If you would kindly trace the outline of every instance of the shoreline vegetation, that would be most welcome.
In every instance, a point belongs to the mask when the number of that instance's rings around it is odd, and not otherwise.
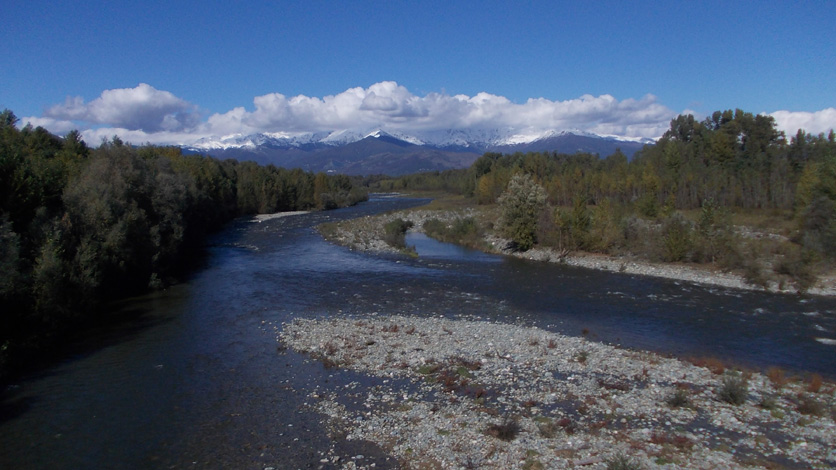
[[[698,468],[734,469],[763,468],[777,469],[832,468],[836,463],[835,386],[816,375],[793,379],[776,367],[762,373],[730,369],[718,361],[706,360],[691,363],[646,352],[626,350],[581,338],[565,336],[532,327],[492,322],[477,318],[374,316],[309,319],[298,318],[276,328],[280,351],[291,348],[323,363],[326,368],[353,370],[377,379],[332,387],[324,386],[310,392],[310,410],[321,413],[332,438],[372,441],[396,458],[402,468],[481,468],[512,469],[579,468],[601,469]],[[328,454],[322,461],[345,469],[364,468],[361,460],[341,461],[339,456]]]
[[[773,118],[737,110],[718,111],[700,122],[691,115],[681,115],[671,121],[669,130],[653,145],[646,145],[629,159],[618,150],[607,156],[580,152],[573,154],[546,151],[506,154],[487,152],[466,169],[422,173],[391,178],[367,178],[369,191],[440,194],[456,208],[474,210],[473,223],[468,220],[432,222],[426,231],[436,238],[478,247],[485,234],[496,238],[488,249],[536,259],[555,259],[586,266],[667,277],[699,278],[708,283],[725,278],[728,272],[744,279],[726,278],[722,284],[786,292],[833,292],[836,263],[836,131],[812,135],[800,130],[791,137],[777,130]]]
[[[441,225],[448,231],[471,220],[476,226],[491,227],[494,209],[482,206],[448,209],[443,201],[439,204],[433,203],[428,207],[411,209],[375,216],[320,225],[319,231],[328,240],[355,250],[367,252],[414,255],[407,247],[387,242],[386,225],[398,220],[404,221],[409,225],[408,230],[423,233],[446,242],[458,242],[474,249],[537,261],[560,263],[572,266],[634,275],[649,276],[727,288],[795,294],[798,290],[790,283],[781,284],[777,282],[754,284],[743,274],[720,269],[716,266],[695,264],[652,262],[628,255],[618,256],[594,253],[572,252],[561,252],[550,247],[534,247],[526,251],[515,250],[510,240],[501,237],[491,230],[478,227],[470,237],[460,238],[439,236],[426,228]],[[816,284],[806,289],[806,294],[836,296],[836,276],[829,273],[819,277]]]
[[[120,320],[107,310],[108,303],[177,283],[201,255],[206,237],[237,217],[286,211],[328,210],[351,205],[367,199],[367,192],[346,175],[330,175],[195,155],[184,155],[181,148],[149,145],[133,146],[115,136],[92,149],[74,131],[61,138],[31,124],[17,129],[17,118],[9,109],[0,113],[0,329],[0,380],[52,357],[68,339],[103,324]],[[268,219],[279,215],[266,215],[254,220]]]

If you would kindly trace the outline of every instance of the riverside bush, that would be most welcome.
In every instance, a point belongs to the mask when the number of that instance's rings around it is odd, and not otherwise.
[[[737,374],[726,374],[723,378],[721,387],[718,390],[718,396],[721,400],[733,405],[738,406],[744,403],[748,395],[748,384],[745,378]]]
[[[501,210],[500,230],[503,235],[511,240],[517,249],[525,251],[533,247],[536,241],[536,234],[537,222],[541,212],[546,206],[546,193],[542,186],[536,183],[531,176],[524,174],[516,174],[511,178],[506,190],[498,199]]]
[[[431,219],[423,223],[424,230],[427,235],[444,242],[453,243],[475,247],[480,244],[483,231],[479,225],[473,217],[468,217],[464,218],[456,218],[449,227],[443,222],[437,219]]]
[[[391,246],[400,249],[406,249],[405,238],[406,231],[414,225],[412,221],[406,221],[399,218],[386,223],[384,227],[384,241]]]
[[[606,470],[639,470],[643,467],[639,463],[628,457],[622,454],[618,454],[606,460]]]
[[[814,258],[813,253],[809,250],[792,246],[787,251],[777,264],[774,269],[776,273],[788,276],[797,289],[799,293],[804,293],[817,283],[817,277],[813,268]]]
[[[664,261],[673,262],[681,261],[685,260],[693,247],[692,227],[690,222],[683,217],[680,213],[675,212],[663,222],[661,231],[662,245],[662,257]]]
[[[521,427],[516,419],[511,418],[507,418],[500,424],[494,424],[489,426],[486,430],[486,434],[507,442],[513,441],[517,436],[521,430]]]

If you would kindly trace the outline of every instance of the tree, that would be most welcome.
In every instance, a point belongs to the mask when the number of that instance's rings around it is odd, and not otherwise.
[[[4,109],[0,114],[0,128],[8,127],[12,127],[16,125],[19,120],[16,116],[12,111],[8,109]]]
[[[503,235],[510,239],[518,250],[526,251],[536,243],[536,234],[537,224],[541,211],[546,207],[546,193],[542,186],[536,183],[530,175],[519,173],[511,178],[506,190],[500,197],[498,201],[501,209],[501,219],[500,224]]]

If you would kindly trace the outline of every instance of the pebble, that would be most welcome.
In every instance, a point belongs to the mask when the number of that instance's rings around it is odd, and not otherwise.
[[[836,442],[836,427],[830,412],[821,417],[800,415],[796,409],[797,396],[806,396],[832,407],[836,400],[830,383],[817,394],[807,393],[804,383],[790,383],[776,390],[765,376],[753,372],[748,381],[750,400],[737,407],[718,400],[717,393],[722,377],[686,362],[646,352],[629,351],[581,338],[569,337],[531,327],[467,319],[377,316],[373,318],[347,317],[314,320],[299,318],[282,326],[281,339],[290,348],[364,374],[392,379],[369,387],[355,381],[332,392],[319,388],[309,407],[322,414],[323,420],[343,429],[347,438],[375,442],[402,462],[453,462],[453,466],[464,466],[468,462],[480,468],[531,468],[536,460],[545,468],[565,468],[583,463],[597,469],[614,456],[626,455],[650,469],[661,451],[669,462],[687,462],[687,467],[668,462],[665,468],[750,468],[735,456],[780,456],[798,461],[804,467],[834,467],[832,442]],[[691,407],[672,408],[665,400],[680,386],[690,390]],[[756,397],[774,396],[782,418],[764,415]],[[520,430],[512,441],[500,440],[494,427],[516,423]],[[359,407],[350,405],[345,390],[361,398]],[[580,349],[588,353],[583,364],[574,357]],[[439,370],[430,373],[427,365],[439,365]],[[551,339],[559,347],[545,348]],[[488,392],[476,398],[474,389]],[[740,434],[761,438],[737,439]],[[471,378],[463,385],[464,370]],[[475,331],[483,341],[472,341]],[[471,370],[462,364],[480,365]],[[395,332],[388,326],[399,325]]]

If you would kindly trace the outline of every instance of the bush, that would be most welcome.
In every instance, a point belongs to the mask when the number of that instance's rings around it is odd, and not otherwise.
[[[482,229],[473,217],[467,217],[465,218],[457,218],[450,227],[438,219],[431,219],[423,223],[424,232],[429,236],[444,242],[461,244],[468,246],[475,247],[480,244],[482,235]]]
[[[666,399],[666,403],[673,408],[688,407],[692,404],[688,394],[687,390],[679,388],[670,396]]]
[[[799,293],[804,293],[817,282],[817,276],[814,270],[814,256],[811,251],[799,248],[791,248],[777,264],[774,269],[776,273],[788,276],[797,289]]]
[[[836,202],[826,196],[821,196],[811,201],[802,214],[802,220],[801,224],[802,232],[802,243],[805,248],[815,251],[821,254],[825,257],[832,259],[836,256]]]
[[[520,426],[516,420],[511,418],[507,418],[500,424],[494,424],[488,427],[485,432],[489,435],[497,438],[501,440],[510,442],[516,438],[521,429]]]
[[[673,262],[684,261],[693,248],[692,226],[690,222],[683,217],[680,213],[674,213],[663,222],[661,232],[663,253],[662,254],[664,261]]]
[[[818,401],[813,398],[807,397],[803,397],[800,401],[797,406],[797,411],[802,414],[806,415],[810,415],[819,417],[824,416],[826,408],[825,405]]]
[[[695,262],[712,263],[725,259],[730,256],[735,256],[739,250],[737,249],[738,242],[733,232],[728,212],[710,199],[703,202],[696,228],[697,236],[694,241],[693,252],[693,258]]]
[[[748,384],[745,378],[737,374],[728,374],[722,379],[722,384],[718,392],[718,397],[723,401],[736,406],[743,404],[748,396]]]
[[[620,240],[620,223],[621,217],[619,213],[619,208],[615,206],[608,200],[604,200],[595,206],[592,211],[590,224],[585,243],[585,249],[588,251],[604,253],[610,253]]]
[[[639,470],[643,467],[639,463],[630,458],[622,454],[618,454],[606,460],[606,466],[607,470]]]
[[[512,177],[505,192],[498,199],[501,210],[501,216],[500,227],[502,235],[510,239],[517,249],[525,251],[533,247],[536,241],[537,222],[542,211],[546,206],[546,194],[544,189],[527,174],[517,174]]]
[[[384,241],[391,246],[400,249],[406,249],[405,238],[406,231],[414,225],[412,221],[406,221],[399,218],[386,223],[384,227]]]

